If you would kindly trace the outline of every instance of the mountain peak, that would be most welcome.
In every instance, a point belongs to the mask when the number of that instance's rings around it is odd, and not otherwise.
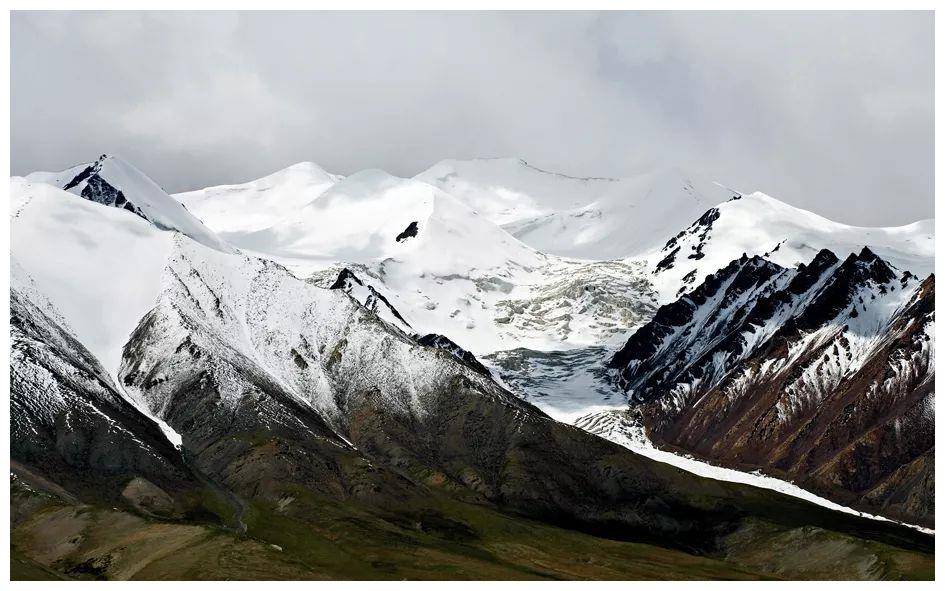
[[[262,177],[241,184],[219,185],[176,194],[172,197],[184,205],[214,231],[227,234],[227,239],[236,244],[238,235],[259,231],[290,217],[298,215],[300,211],[339,182],[343,181],[344,177],[330,173],[314,162],[302,161]]]
[[[310,161],[300,161],[285,168],[285,170],[307,170],[311,169],[324,170],[322,167],[315,163]]]
[[[233,252],[232,248],[220,239],[143,172],[120,157],[109,154],[103,154],[93,162],[58,173],[35,173],[29,177],[54,185],[68,192],[98,204],[126,210],[150,222],[162,230],[175,230],[211,248],[226,252]]]
[[[811,262],[811,266],[830,264],[834,264],[840,260],[835,253],[829,249],[823,248],[817,254]]]
[[[879,258],[868,246],[864,246],[861,250],[859,254],[859,259],[864,262],[878,260]]]
[[[310,161],[302,161],[290,165],[255,181],[246,184],[258,183],[268,180],[276,180],[289,175],[300,175],[317,180],[326,180],[331,182],[335,182],[341,178],[339,175],[334,175],[318,164]]]
[[[864,246],[858,254],[851,253],[844,261],[840,268],[856,280],[872,280],[878,283],[887,283],[895,277],[895,273],[889,266],[886,261],[879,257],[870,249]]]

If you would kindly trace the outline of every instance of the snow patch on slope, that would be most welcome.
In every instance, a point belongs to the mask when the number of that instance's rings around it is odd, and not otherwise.
[[[689,456],[676,454],[656,448],[647,437],[643,427],[629,418],[626,411],[606,412],[588,414],[574,421],[573,425],[620,445],[634,452],[659,462],[668,464],[700,476],[722,481],[740,483],[771,490],[807,501],[829,509],[879,521],[894,522],[888,518],[858,511],[818,496],[794,484],[765,475],[761,471],[745,472],[717,466],[697,460]],[[934,530],[915,525],[897,522],[924,533],[934,535]]]

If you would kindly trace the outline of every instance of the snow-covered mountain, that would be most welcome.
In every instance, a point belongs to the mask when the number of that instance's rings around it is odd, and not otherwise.
[[[769,469],[839,501],[885,512],[913,522],[931,523],[934,443],[934,275],[923,279],[895,269],[867,248],[840,259],[830,250],[822,250],[807,264],[787,269],[759,256],[737,258],[678,300],[659,309],[651,322],[636,331],[610,361],[620,387],[629,394],[631,411],[623,419],[639,422],[656,443],[670,445],[730,466]]]
[[[114,377],[117,373],[122,348],[142,316],[153,307],[162,288],[161,273],[173,248],[174,232],[163,231],[148,221],[125,210],[78,198],[51,185],[14,177],[10,182],[11,208],[11,258],[18,262],[66,320],[77,337]]]
[[[371,290],[385,298],[415,332],[441,334],[478,354],[525,345],[545,350],[615,340],[622,331],[647,318],[654,298],[636,276],[642,263],[575,261],[542,253],[526,245],[452,195],[421,181],[394,177],[381,171],[363,171],[337,182],[292,215],[261,231],[222,233],[242,250],[278,261],[302,278],[314,275],[314,282],[328,288],[343,268],[350,268],[365,286],[365,299]]]
[[[328,369],[352,340],[350,324],[372,325],[369,347],[353,344],[358,365],[344,368],[361,376],[349,387],[389,394],[392,408],[423,414],[424,379],[458,363],[473,382],[493,393],[492,379],[568,423],[591,411],[625,406],[627,393],[612,386],[605,363],[629,336],[658,320],[657,304],[671,302],[738,262],[750,261],[758,274],[786,278],[803,272],[811,249],[831,248],[842,258],[869,245],[895,274],[915,289],[932,265],[930,221],[899,228],[856,228],[838,224],[760,194],[743,195],[671,170],[627,180],[581,179],[541,171],[518,160],[445,161],[410,180],[369,169],[342,179],[311,164],[297,165],[256,181],[175,195],[187,208],[167,208],[165,193],[132,166],[110,157],[87,166],[11,180],[13,255],[61,313],[75,336],[119,382],[115,388],[150,419],[185,438],[209,400],[233,413],[254,403],[248,392],[279,392],[265,405],[286,429],[295,412],[314,413],[305,424],[342,447],[347,433],[349,385]],[[196,387],[210,398],[178,404],[186,389]],[[173,225],[153,211],[187,214]],[[735,356],[723,372],[740,370],[747,359]],[[870,339],[884,339],[892,323],[875,328]],[[382,376],[361,367],[370,360],[386,372]],[[685,364],[704,355],[686,348]],[[400,367],[433,356],[414,370]],[[209,443],[210,433],[190,433]],[[788,315],[768,322],[775,329]],[[439,380],[431,391],[449,389]]]
[[[74,494],[115,502],[122,498],[141,511],[166,517],[180,513],[182,507],[165,493],[151,494],[155,486],[174,491],[187,488],[191,474],[180,455],[158,425],[125,399],[109,374],[70,329],[68,323],[22,268],[14,260],[11,276],[10,313],[12,347],[10,364],[11,460],[15,471],[29,473],[35,470],[58,486],[67,488]]]
[[[230,234],[242,234],[265,229],[279,222],[297,215],[302,209],[342,177],[327,172],[312,162],[301,162],[262,178],[242,184],[217,186],[172,195],[213,231],[226,238]]]
[[[866,245],[900,271],[909,271],[922,278],[934,271],[934,223],[930,219],[899,227],[856,227],[835,222],[811,212],[794,207],[757,191],[727,201],[707,210],[695,221],[668,239],[663,245],[640,257],[646,261],[661,303],[672,301],[704,280],[707,275],[720,269],[743,254],[762,257],[784,267],[794,267],[813,258],[820,250],[829,249],[840,257],[859,252]]]
[[[247,250],[283,257],[290,262],[311,260],[317,267],[318,261],[366,263],[389,259],[410,266],[412,271],[438,275],[447,275],[461,270],[504,270],[510,267],[531,267],[540,263],[540,256],[450,195],[420,181],[398,178],[377,169],[354,174],[333,185],[293,215],[268,228],[241,236],[230,236],[233,243]]]
[[[519,159],[499,158],[462,161],[452,160],[442,161],[415,177],[454,195],[471,208],[508,231],[523,242],[545,253],[592,260],[620,259],[638,254],[697,217],[706,209],[739,193],[672,168],[625,179],[603,178],[579,178],[541,170]]]
[[[869,244],[898,267],[922,275],[931,267],[931,227],[926,221],[902,228],[856,228],[835,223],[760,194],[744,195],[671,169],[628,179],[578,178],[543,171],[516,159],[484,159],[467,161],[443,161],[412,179],[399,179],[381,171],[363,171],[343,180],[311,164],[298,165],[245,185],[212,188],[176,196],[206,216],[207,223],[233,244],[249,252],[272,259],[327,288],[346,266],[384,298],[419,332],[440,333],[480,355],[522,347],[547,351],[615,344],[651,316],[657,303],[666,303],[742,253],[764,256],[782,265],[795,265],[823,247],[845,254]]]
[[[205,245],[219,250],[232,251],[230,247],[195,217],[178,201],[171,197],[149,177],[121,158],[109,155],[103,155],[93,163],[79,165],[60,172],[34,172],[25,177],[28,181],[53,185],[90,201],[127,210],[151,222],[160,229],[178,231]]]
[[[217,253],[178,237],[163,273],[163,289],[154,308],[145,315],[125,348],[120,377],[122,384],[143,402],[151,412],[185,434],[194,417],[185,408],[178,394],[197,377],[216,386],[218,413],[238,408],[259,384],[232,382],[241,373],[279,389],[298,403],[314,408],[339,433],[347,433],[349,397],[372,391],[382,397],[374,402],[391,412],[425,414],[427,393],[442,387],[458,371],[485,389],[489,380],[475,372],[462,372],[440,348],[419,346],[408,334],[385,322],[341,290],[324,289],[298,279],[277,263],[255,257]]]
[[[857,556],[854,572],[886,577],[912,573],[885,561],[892,552],[927,571],[931,545],[928,536],[887,522],[867,520],[773,492],[677,469],[552,419],[528,401],[554,400],[559,415],[575,416],[602,395],[611,409],[626,400],[608,381],[604,362],[634,328],[661,317],[650,259],[584,260],[547,253],[517,238],[462,198],[427,182],[368,171],[340,179],[311,166],[296,166],[254,183],[181,195],[199,215],[167,204],[168,196],[128,164],[107,158],[71,171],[11,179],[11,387],[13,548],[17,562],[70,577],[124,575],[132,548],[143,564],[171,563],[169,556],[210,564],[228,552],[227,576],[270,577],[277,565],[298,577],[371,573],[400,577],[410,567],[477,575],[495,547],[482,544],[498,531],[565,532],[572,528],[635,541],[632,552],[658,552],[661,568],[710,560],[712,572],[794,576],[823,572],[783,557],[784,538],[820,554],[838,543]],[[865,279],[881,309],[892,308],[892,285],[909,311],[879,328],[861,308],[846,338],[856,355],[892,337],[883,360],[931,359],[932,349],[910,348],[927,330],[928,282],[867,260],[865,252],[856,260],[872,270]],[[920,460],[897,470],[877,498],[897,501],[928,473]],[[872,375],[885,395],[911,374],[902,363],[890,383]],[[427,554],[423,564],[397,562],[405,543]],[[519,549],[501,563],[541,569],[506,537]],[[799,277],[803,272],[758,259],[758,268]],[[581,557],[579,572],[613,573]],[[883,445],[878,466],[902,460]],[[574,208],[560,210],[569,229]],[[155,540],[174,539],[172,554]]]

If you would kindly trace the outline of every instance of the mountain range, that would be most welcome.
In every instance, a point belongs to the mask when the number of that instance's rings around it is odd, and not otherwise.
[[[411,179],[372,169],[344,177],[305,162],[252,182],[171,194],[119,157],[107,155],[64,171],[11,178],[11,413],[12,569],[19,578],[931,578],[934,517],[934,240],[931,220],[896,228],[847,227],[757,193],[744,193],[670,169],[629,179],[578,178],[547,172],[516,159],[444,161]],[[723,468],[762,472],[819,496],[802,497],[690,471],[640,452],[639,442]]]
[[[787,269],[758,256],[735,260],[678,301],[660,308],[652,320],[635,332],[609,362],[616,372],[618,385],[629,394],[632,420],[639,420],[652,439],[743,470],[761,468],[847,504],[917,523],[932,525],[934,514],[934,275],[921,280],[907,271],[897,272],[868,248],[841,260],[829,250],[821,250],[810,263]]]

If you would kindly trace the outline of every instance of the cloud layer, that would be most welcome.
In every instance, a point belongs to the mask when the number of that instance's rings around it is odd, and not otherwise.
[[[11,23],[11,164],[14,175],[38,169],[59,169],[106,152],[122,154],[171,191],[254,179],[298,161],[311,160],[338,174],[374,167],[409,177],[445,157],[520,156],[543,168],[585,176],[624,176],[666,165],[694,171],[743,190],[759,190],[840,221],[865,225],[893,225],[933,216],[933,26],[931,13],[122,13],[15,13]]]

